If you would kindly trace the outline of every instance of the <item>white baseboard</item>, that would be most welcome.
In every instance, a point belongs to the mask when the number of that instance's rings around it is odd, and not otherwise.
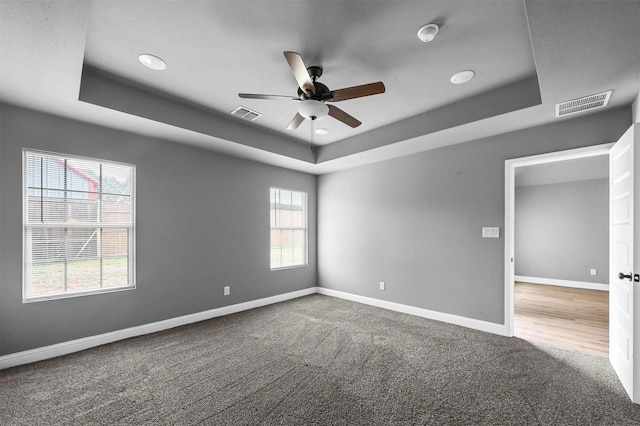
[[[316,293],[318,287],[312,287],[306,289],[218,308],[138,326],[52,345],[2,356],[0,356],[0,370],[16,366],[52,358],[76,352],[117,341],[161,331],[213,318],[256,308]]]
[[[311,287],[306,289],[214,309],[111,332],[6,355],[0,357],[0,370],[65,355],[98,346],[130,338],[157,332],[193,323],[260,307],[317,293],[378,307],[425,318],[453,324],[490,333],[506,336],[506,329],[504,325],[459,316],[372,298],[320,287]]]
[[[317,292],[320,294],[331,296],[369,305],[412,315],[457,325],[490,333],[506,336],[506,329],[504,324],[500,324],[444,313],[382,300],[353,294],[325,288],[318,287]]]
[[[566,287],[586,289],[596,290],[609,291],[609,285],[602,283],[595,283],[578,281],[564,280],[535,277],[523,276],[516,275],[514,277],[515,281],[525,282],[530,283],[548,285],[552,285]]]

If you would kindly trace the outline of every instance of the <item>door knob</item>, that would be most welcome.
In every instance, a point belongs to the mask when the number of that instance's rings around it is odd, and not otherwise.
[[[630,280],[628,281],[632,281],[632,274],[630,273],[626,275],[624,273],[620,272],[618,275],[618,278],[621,280],[625,279],[625,278]]]

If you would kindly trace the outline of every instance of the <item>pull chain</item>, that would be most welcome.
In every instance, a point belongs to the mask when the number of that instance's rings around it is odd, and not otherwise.
[[[311,150],[315,157],[315,152],[314,139],[313,141],[314,135],[314,125],[316,117],[315,116],[311,116],[310,119],[311,119],[310,132],[310,140]]]
[[[311,130],[310,137],[310,141],[312,149],[313,149],[313,143],[314,127],[315,117],[312,116],[311,119],[310,132]]]

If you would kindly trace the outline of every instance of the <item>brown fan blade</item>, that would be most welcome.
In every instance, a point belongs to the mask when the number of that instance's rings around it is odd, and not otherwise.
[[[274,95],[258,94],[240,93],[238,94],[240,98],[254,99],[265,100],[301,100],[297,97],[295,97],[283,95]]]
[[[376,82],[352,87],[335,90],[328,93],[323,97],[323,100],[336,102],[361,97],[384,93],[386,88],[382,82]]]
[[[298,53],[289,51],[285,51],[284,55],[289,65],[300,88],[306,93],[310,91],[313,94],[317,93],[315,87],[302,58]]]
[[[298,113],[296,113],[296,114],[291,121],[287,127],[287,130],[296,130],[305,119],[303,116]]]
[[[362,123],[356,119],[342,110],[332,105],[328,105],[329,108],[328,115],[336,119],[353,128],[358,127]]]

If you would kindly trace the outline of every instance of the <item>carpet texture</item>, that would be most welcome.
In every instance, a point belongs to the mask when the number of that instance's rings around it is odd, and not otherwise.
[[[0,424],[8,425],[380,425],[640,425],[640,406],[630,403],[606,358],[498,336],[321,295],[310,296],[111,344],[46,361],[0,371]]]

